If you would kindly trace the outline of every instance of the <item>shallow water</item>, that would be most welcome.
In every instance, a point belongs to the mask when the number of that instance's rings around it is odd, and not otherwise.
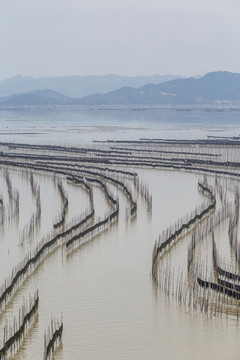
[[[129,211],[129,203],[122,191],[114,189],[114,194],[118,194],[120,202],[120,211],[119,220],[97,237],[68,253],[65,246],[59,246],[50,252],[19,288],[5,309],[0,315],[0,341],[2,336],[5,319],[12,319],[23,299],[38,288],[40,299],[37,319],[30,327],[21,346],[12,358],[20,360],[41,359],[43,355],[43,337],[52,316],[60,319],[62,314],[64,327],[62,340],[56,349],[53,358],[59,360],[77,360],[82,358],[91,360],[126,359],[157,359],[162,358],[168,360],[213,359],[238,359],[240,334],[239,325],[235,318],[217,317],[204,315],[199,310],[189,311],[184,304],[178,304],[153,284],[151,277],[152,252],[155,241],[162,231],[199,205],[207,202],[206,196],[199,192],[197,184],[200,176],[192,173],[160,170],[136,170],[141,178],[148,186],[153,198],[152,211],[148,210],[145,202],[139,194],[137,197],[138,209],[136,219],[125,219]],[[45,235],[53,231],[53,222],[61,210],[61,201],[57,187],[52,177],[40,174],[34,175],[34,179],[40,187],[42,208],[41,222],[31,242],[19,247],[19,232],[29,223],[35,204],[30,187],[29,177],[23,176],[20,171],[9,170],[14,188],[20,191],[20,212],[19,219],[5,219],[4,227],[1,233],[0,276],[1,283],[27,251]],[[49,124],[46,119],[42,125],[47,129],[47,138],[35,134],[35,140],[65,143],[84,141],[89,141],[94,134],[86,136],[81,127],[78,134],[74,128],[72,135],[68,133],[69,125],[57,127],[65,120],[66,113],[59,112],[61,119],[52,125],[53,133],[49,132]],[[67,222],[83,213],[89,206],[89,198],[83,189],[62,180],[69,197],[69,209],[67,215]],[[187,245],[191,239],[189,235],[171,248],[164,261],[175,269],[186,268]],[[20,134],[14,136],[13,131],[17,120],[24,129],[31,128],[26,122],[27,117],[31,118],[30,114],[23,111],[22,115],[24,120],[14,118],[14,112],[6,114],[13,117],[10,135],[0,135],[1,140],[32,142],[33,138]],[[94,198],[96,210],[96,218],[109,211],[110,206],[100,188],[94,185]],[[127,130],[121,126],[117,132],[110,130],[104,134],[104,128],[100,129],[99,138],[105,138],[119,136],[119,131],[123,138],[137,135],[139,130]],[[225,231],[219,230],[219,239],[223,256],[230,257],[229,247],[225,245]],[[1,192],[4,200],[9,201],[3,170],[0,175]],[[158,135],[165,136],[173,130],[159,130]],[[152,127],[147,134],[156,134]],[[184,136],[191,134],[185,129]],[[225,127],[223,132],[227,134],[229,130]],[[97,124],[91,124],[92,131]],[[90,112],[90,120],[94,116]],[[175,128],[171,136],[176,132]]]
[[[153,206],[151,215],[147,210],[144,201],[139,198],[137,218],[126,223],[125,209],[128,205],[125,196],[119,193],[121,213],[118,223],[95,239],[67,254],[64,247],[59,247],[51,253],[47,257],[17,291],[12,301],[4,313],[4,317],[11,317],[17,306],[22,300],[23,294],[27,294],[39,287],[40,299],[37,321],[31,327],[29,332],[14,359],[33,359],[42,358],[43,336],[52,315],[59,319],[63,314],[64,330],[61,344],[54,355],[54,359],[67,359],[76,360],[80,358],[91,359],[158,359],[160,355],[165,359],[199,359],[203,357],[207,359],[216,356],[220,359],[230,358],[236,360],[238,352],[239,330],[234,320],[209,319],[200,314],[186,312],[186,308],[172,303],[169,298],[157,290],[151,279],[151,256],[154,243],[159,233],[171,223],[206,200],[197,190],[198,175],[166,171],[141,171],[140,175],[148,183],[153,196]],[[99,188],[95,187],[94,192],[97,213],[101,214],[103,205],[108,206]],[[185,257],[186,249],[184,243],[174,247],[171,261]],[[44,183],[45,193],[54,192],[51,184],[42,175],[36,181]],[[76,195],[76,188],[68,199],[73,202],[76,214],[84,208],[77,207],[73,200]],[[5,262],[3,258],[0,263],[5,267]],[[71,194],[72,184],[67,191]],[[84,195],[80,189],[79,196]],[[44,227],[44,219],[40,225]],[[83,196],[83,203],[87,202]],[[16,261],[14,256],[11,261]],[[176,268],[180,265],[176,263]]]
[[[0,141],[9,141],[33,143],[71,145],[84,144],[94,140],[120,139],[125,140],[144,138],[170,138],[187,139],[205,138],[210,135],[219,136],[238,136],[240,133],[240,109],[230,109],[186,108],[173,109],[161,108],[146,108],[136,107],[114,108],[54,107],[46,106],[48,107],[30,107],[10,108],[7,110],[0,108]]]

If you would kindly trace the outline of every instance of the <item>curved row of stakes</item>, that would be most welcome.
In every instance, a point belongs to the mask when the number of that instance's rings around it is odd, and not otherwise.
[[[90,147],[68,147],[48,145],[44,146],[40,145],[5,143],[0,143],[0,161],[1,167],[8,170],[19,169],[30,174],[30,182],[37,205],[37,214],[34,219],[41,217],[41,210],[39,194],[34,178],[35,174],[41,173],[48,174],[58,179],[58,190],[62,204],[62,209],[59,217],[53,226],[55,234],[39,242],[34,251],[26,255],[22,262],[16,266],[11,276],[3,285],[0,291],[0,304],[3,309],[6,302],[40,262],[60,243],[65,245],[68,250],[72,250],[87,241],[100,231],[110,226],[119,217],[119,201],[111,193],[109,186],[118,188],[125,196],[129,205],[129,215],[133,220],[137,212],[137,203],[135,199],[137,191],[144,197],[150,209],[152,202],[151,195],[147,187],[140,184],[137,174],[139,168],[164,170],[187,171],[240,179],[240,164],[238,160],[240,152],[240,144],[236,141],[223,143],[213,139],[203,142],[164,141],[160,139],[155,141],[146,140],[140,141],[97,143]],[[207,202],[170,228],[160,237],[154,246],[152,260],[152,279],[161,288],[164,279],[161,273],[161,263],[164,258],[166,250],[170,250],[177,240],[192,232],[211,218],[216,211],[217,199],[221,196],[205,181],[199,183],[199,190],[206,195]],[[190,252],[188,269],[192,269],[194,277],[191,283],[191,289],[201,288],[223,293],[238,300],[238,295],[232,295],[239,291],[238,285],[223,278],[227,277],[239,281],[240,275],[223,268],[215,258],[215,270],[220,276],[216,282],[201,278],[198,271],[195,256],[196,247],[198,243],[195,236]],[[70,226],[66,225],[66,219],[68,204],[67,192],[61,183],[66,180],[76,187],[80,186],[88,193],[90,207]],[[96,221],[92,186],[97,186],[103,191],[111,209],[109,213]],[[235,207],[235,212],[228,211],[218,217],[222,222],[234,215],[234,220],[229,229],[232,246],[237,256],[238,246],[236,239],[236,229],[238,225],[238,215],[239,207]],[[62,322],[46,341],[46,348],[50,349],[54,339],[59,337],[62,332]],[[10,197],[17,204],[17,196],[12,192],[10,177],[6,175]],[[229,160],[224,152],[222,147],[234,147],[234,152],[228,151]],[[4,207],[4,199],[0,198],[0,212]],[[134,196],[131,186],[136,190]],[[203,294],[198,292],[195,298]],[[214,229],[218,223],[209,228]],[[177,285],[179,294],[180,284]]]

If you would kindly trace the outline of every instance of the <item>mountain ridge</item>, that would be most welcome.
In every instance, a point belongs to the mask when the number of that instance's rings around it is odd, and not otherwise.
[[[191,105],[215,103],[220,102],[240,102],[240,73],[221,72],[208,73],[197,79],[196,78],[178,79],[173,80],[158,84],[147,84],[137,89],[123,88],[108,93],[104,95],[99,94],[90,96],[80,99],[79,103],[87,105],[93,104],[96,105],[106,104],[107,105],[118,104],[131,105],[129,104],[154,105],[176,105],[187,104]]]
[[[70,97],[51,89],[37,90],[21,94],[16,94],[9,96],[0,98],[0,105],[84,105],[168,105],[172,106],[181,105],[192,105],[225,104],[240,103],[240,73],[220,72],[209,73],[199,78],[176,79],[158,84],[148,83],[141,87],[137,88],[126,86],[120,88],[103,94],[94,94],[86,97],[78,98]]]
[[[109,74],[102,76],[94,76],[96,75],[82,76],[74,75],[55,77],[48,77],[34,78],[30,76],[26,76],[18,75],[11,78],[0,81],[0,97],[9,96],[16,93],[20,94],[37,90],[41,90],[48,89],[56,91],[70,97],[79,98],[96,93],[104,94],[124,86],[129,86],[137,88],[149,83],[158,83],[163,82],[177,78],[181,76],[165,75],[137,76],[133,77]]]
[[[53,90],[49,89],[46,89],[42,90],[36,90],[34,91],[21,94],[14,94],[9,96],[3,97],[0,98],[0,105],[12,105],[16,106],[21,105],[67,105],[71,104],[72,100],[71,98]]]

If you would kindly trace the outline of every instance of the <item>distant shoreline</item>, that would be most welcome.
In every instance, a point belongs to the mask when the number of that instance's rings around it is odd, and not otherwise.
[[[158,110],[167,111],[198,111],[211,112],[240,111],[240,103],[235,105],[175,105],[177,106],[169,105],[134,105],[136,104],[128,105],[67,105],[0,105],[0,111],[13,110],[55,110],[53,109],[60,110],[79,110],[97,110],[110,111],[119,110],[136,111]]]

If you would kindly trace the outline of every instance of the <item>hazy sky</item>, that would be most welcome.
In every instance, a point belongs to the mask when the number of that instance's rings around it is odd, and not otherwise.
[[[17,74],[30,75],[35,77],[67,75],[71,74],[84,75],[102,75],[112,73],[124,75],[176,74],[187,76],[195,75],[217,70],[225,70],[240,73],[240,0],[0,0],[0,43],[1,49],[0,72],[0,79],[8,78]]]

